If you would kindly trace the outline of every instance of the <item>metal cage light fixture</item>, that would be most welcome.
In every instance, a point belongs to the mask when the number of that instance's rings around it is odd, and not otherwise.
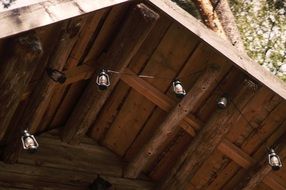
[[[100,90],[106,90],[110,85],[110,80],[109,75],[108,75],[106,70],[101,70],[101,72],[97,75],[96,82]]]
[[[228,103],[228,96],[226,94],[222,95],[222,96],[218,98],[217,103],[217,107],[221,109],[225,109],[227,107]]]
[[[50,78],[54,81],[59,83],[62,84],[66,81],[66,77],[64,73],[58,70],[50,68],[47,68],[46,70],[49,77]]]
[[[23,149],[24,149],[32,153],[37,151],[37,150],[39,146],[39,145],[36,139],[35,139],[34,135],[32,135],[26,130],[25,129],[21,138],[22,143],[23,147]]]
[[[282,163],[279,156],[275,153],[274,149],[270,149],[270,151],[268,155],[268,158],[269,164],[272,168],[273,171],[277,171],[278,170],[282,167]]]

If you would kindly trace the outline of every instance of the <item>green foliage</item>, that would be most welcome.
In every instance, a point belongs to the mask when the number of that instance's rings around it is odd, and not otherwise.
[[[282,0],[232,0],[228,2],[230,2],[232,10],[236,18],[237,24],[240,30],[242,37],[244,41],[245,47],[250,57],[251,57],[271,72],[279,77],[284,80],[286,79],[286,72],[280,67],[284,64],[286,64],[285,56],[286,54],[286,2]]]
[[[286,10],[286,0],[229,0],[233,14],[234,14],[239,29],[247,52],[249,56],[268,70],[279,77],[286,82]],[[198,11],[190,0],[172,0],[191,14],[200,19]]]

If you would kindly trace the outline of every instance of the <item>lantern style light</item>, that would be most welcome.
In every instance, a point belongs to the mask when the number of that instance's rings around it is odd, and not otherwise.
[[[30,134],[27,130],[24,130],[23,134],[21,138],[22,144],[24,149],[32,153],[37,151],[37,150],[39,146],[39,145],[34,136]]]
[[[269,164],[272,168],[273,171],[277,171],[278,170],[282,167],[282,163],[278,155],[275,153],[274,149],[270,149],[270,151],[268,157]]]
[[[55,69],[50,68],[46,68],[48,69],[46,70],[48,75],[52,80],[61,84],[62,84],[66,81],[66,77],[64,73],[59,71]]]
[[[226,95],[224,95],[218,98],[220,99],[217,100],[217,104],[218,108],[223,109],[225,109],[227,107],[228,103],[228,99]]]
[[[186,94],[186,92],[182,85],[182,83],[178,80],[174,80],[173,83],[172,82],[174,92],[178,98],[183,98]]]
[[[107,86],[110,86],[110,81],[109,76],[105,70],[102,70],[98,75],[96,81],[97,84],[100,90],[105,90],[109,87]]]

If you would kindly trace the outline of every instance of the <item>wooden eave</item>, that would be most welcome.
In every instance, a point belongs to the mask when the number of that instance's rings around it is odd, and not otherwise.
[[[70,18],[79,16],[85,14],[112,6],[129,1],[130,0],[109,0],[99,1],[79,0],[81,1],[73,0],[43,0],[42,2],[35,4],[25,6],[20,8],[7,11],[0,13],[0,22],[1,26],[8,26],[4,28],[6,29],[0,31],[0,39],[9,36],[13,35],[30,30],[65,20]],[[67,10],[69,11],[62,11]]]
[[[279,189],[286,190],[286,167],[274,174],[265,163],[265,147],[279,144],[277,152],[285,159],[286,109],[286,85],[247,56],[234,48],[232,44],[222,39],[170,0],[148,0],[141,2],[134,0],[49,0],[0,13],[0,26],[5,26],[5,30],[0,30],[0,88],[4,93],[0,93],[0,139],[2,160],[8,163],[20,162],[14,165],[1,164],[4,170],[0,174],[0,187],[21,188],[32,189],[37,186],[54,190],[59,188],[80,190],[87,187],[98,174],[109,180],[117,189],[157,189],[166,190],[181,189],[237,189],[242,188],[260,190]],[[21,153],[20,139],[23,128],[27,128],[39,138],[41,152],[35,155]],[[96,85],[96,75],[102,68],[113,70],[122,74],[110,73],[112,83],[106,91],[99,91]],[[188,93],[183,99],[176,98],[170,85],[175,78],[181,79]],[[66,81],[62,84],[56,83],[45,73],[47,67],[61,71],[66,75]],[[217,109],[216,102],[219,97],[225,95],[230,98],[229,104],[225,110]],[[58,182],[57,177],[48,175],[58,172],[63,182]],[[6,173],[17,178],[16,183],[8,177]]]
[[[77,0],[79,1],[71,0],[54,0],[50,1],[45,1],[13,10],[0,13],[0,26],[10,26],[0,31],[0,39],[26,31],[51,24],[74,17],[92,12],[122,3],[130,1],[131,0],[109,0],[99,1]],[[235,65],[281,96],[286,100],[286,84],[258,65],[246,55],[238,50],[229,42],[217,37],[217,35],[212,31],[208,29],[201,23],[189,14],[181,9],[173,2],[166,0],[147,0],[167,14],[173,19],[181,24],[197,36],[231,61]],[[64,10],[70,10],[68,11],[62,11]]]

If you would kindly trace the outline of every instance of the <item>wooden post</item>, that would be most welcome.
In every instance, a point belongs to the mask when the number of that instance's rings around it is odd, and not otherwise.
[[[143,170],[152,162],[157,155],[165,146],[165,142],[175,134],[177,127],[180,123],[187,115],[195,110],[205,101],[208,96],[212,91],[217,84],[222,78],[229,69],[230,65],[223,61],[221,61],[220,65],[210,65],[203,74],[196,82],[193,87],[182,100],[179,104],[178,103],[169,114],[165,120],[158,128],[151,139],[149,141],[135,157],[131,163],[129,164],[124,173],[125,177],[136,178],[140,173]]]
[[[236,88],[240,90],[239,91],[235,99],[232,99],[231,103],[226,109],[220,110],[218,109],[212,116],[197,136],[196,136],[187,150],[180,158],[177,163],[168,177],[163,183],[159,189],[176,189],[184,190],[188,189],[189,183],[192,178],[204,162],[211,154],[214,150],[219,144],[224,136],[229,130],[232,126],[232,124],[236,119],[240,117],[240,113],[237,107],[243,107],[248,101],[252,97],[253,93],[245,84],[242,88]]]
[[[24,129],[28,129],[30,133],[35,133],[42,119],[48,105],[50,98],[57,83],[50,78],[45,71],[39,82],[33,91],[28,101],[24,111],[20,118],[18,123],[14,129],[11,129],[7,135],[6,140],[7,141],[5,149],[3,150],[2,157],[5,162],[9,163],[13,163],[17,161],[19,153],[22,149],[20,139],[22,134],[21,134]],[[60,41],[52,54],[52,57],[47,66],[53,69],[62,70],[64,66],[69,55],[71,49],[75,43],[76,35],[73,31],[76,30],[77,26],[72,23],[71,22],[69,26],[65,23],[61,34],[58,40]]]
[[[98,69],[109,69],[121,72],[126,67],[145,39],[159,17],[158,14],[153,11],[143,4],[138,4],[132,10],[112,44],[106,55],[100,57],[96,65]],[[114,75],[110,77],[111,83],[107,91],[99,91],[96,82],[96,73],[92,78],[88,86],[66,124],[63,130],[62,135],[63,142],[64,141],[71,144],[75,144],[79,143],[81,138],[92,124],[100,110],[119,80],[119,75]]]
[[[27,34],[17,38],[10,47],[7,47],[6,57],[1,58],[0,71],[0,135],[0,139],[2,139],[7,129],[12,117],[18,106],[21,100],[22,95],[26,90],[36,67],[36,65],[42,53],[42,47],[39,41],[34,34]]]

